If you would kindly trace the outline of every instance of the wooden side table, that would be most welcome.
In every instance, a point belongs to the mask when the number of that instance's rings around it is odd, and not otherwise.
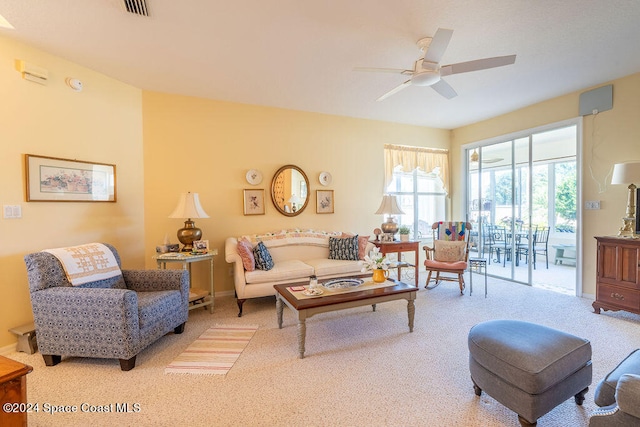
[[[415,252],[415,264],[406,263],[409,267],[414,267],[415,271],[415,286],[418,286],[419,266],[419,241],[395,241],[391,242],[373,241],[369,241],[379,248],[381,254],[385,255],[389,253],[397,253],[398,261],[401,261],[401,252]],[[401,270],[402,266],[398,265],[398,280],[401,280]]]
[[[26,408],[27,400],[27,391],[26,374],[32,371],[32,367],[2,356],[0,356],[0,426],[8,427],[19,426],[27,426],[27,412]],[[5,407],[6,404],[12,404],[11,407]]]
[[[189,274],[189,281],[190,291],[189,302],[195,304],[190,304],[189,309],[190,310],[200,307],[204,307],[209,306],[210,313],[213,313],[214,305],[214,256],[218,255],[217,249],[201,254],[179,253],[172,253],[164,254],[153,257],[157,264],[157,269],[166,269],[167,263],[181,263],[184,270],[188,270]],[[193,289],[192,282],[191,265],[196,262],[202,262],[209,261],[210,269],[210,277],[209,290]],[[209,301],[204,298],[210,296]]]

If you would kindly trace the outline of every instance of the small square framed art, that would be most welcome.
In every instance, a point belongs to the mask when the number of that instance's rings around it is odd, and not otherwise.
[[[321,214],[327,214],[334,213],[334,190],[316,190],[316,213]]]
[[[244,211],[244,215],[265,215],[265,194],[264,189],[245,189],[243,193],[244,195],[243,199]]]

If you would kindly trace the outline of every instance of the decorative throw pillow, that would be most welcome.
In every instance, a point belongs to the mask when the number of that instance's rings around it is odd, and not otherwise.
[[[358,260],[359,252],[358,236],[356,235],[352,237],[340,238],[329,237],[329,259],[342,260]]]
[[[259,242],[253,250],[253,254],[255,258],[255,265],[257,269],[264,270],[269,270],[274,267],[274,263],[270,254],[267,248],[263,242]]]
[[[462,241],[455,241],[435,240],[435,255],[434,259],[437,261],[447,262],[464,261],[466,253],[466,242]]]
[[[255,258],[253,252],[253,247],[250,242],[250,241],[245,238],[242,239],[237,242],[237,251],[241,258],[243,263],[244,269],[247,271],[255,271]]]
[[[358,259],[363,260],[364,258],[367,254],[365,253],[366,247],[370,237],[369,235],[365,236],[358,236]]]
[[[365,236],[359,236],[349,232],[342,232],[341,237],[341,238],[345,238],[357,236],[358,238],[358,259],[363,260],[364,258],[367,254],[365,253],[366,247],[370,237],[369,235]]]

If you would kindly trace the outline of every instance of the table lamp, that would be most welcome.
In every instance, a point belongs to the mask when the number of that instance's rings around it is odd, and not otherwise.
[[[202,231],[196,227],[192,218],[210,218],[203,209],[200,204],[198,193],[181,193],[177,206],[168,218],[185,218],[184,227],[177,231],[178,240],[184,245],[181,251],[190,253],[193,249],[193,242],[197,240],[201,240],[202,235]]]
[[[300,205],[302,202],[300,198],[294,194],[292,194],[292,195],[288,200],[289,203],[291,204],[292,212],[296,212],[297,210],[297,205]]]
[[[398,204],[397,199],[395,195],[384,195],[380,206],[375,213],[378,214],[384,214],[389,215],[386,221],[381,226],[382,231],[386,234],[393,235],[398,232],[398,224],[394,220],[393,215],[404,214],[404,213],[400,208]]]
[[[628,191],[627,207],[625,215],[623,218],[623,226],[619,229],[618,236],[628,237],[632,237],[635,235],[636,191],[636,186],[633,182],[640,182],[640,162],[628,162],[624,163],[618,163],[614,165],[611,183],[612,185],[623,184],[628,185]]]

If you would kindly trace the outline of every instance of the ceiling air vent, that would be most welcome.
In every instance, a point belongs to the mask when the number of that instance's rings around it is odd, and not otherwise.
[[[149,16],[148,8],[145,0],[122,0],[124,8],[127,12],[143,16]]]

